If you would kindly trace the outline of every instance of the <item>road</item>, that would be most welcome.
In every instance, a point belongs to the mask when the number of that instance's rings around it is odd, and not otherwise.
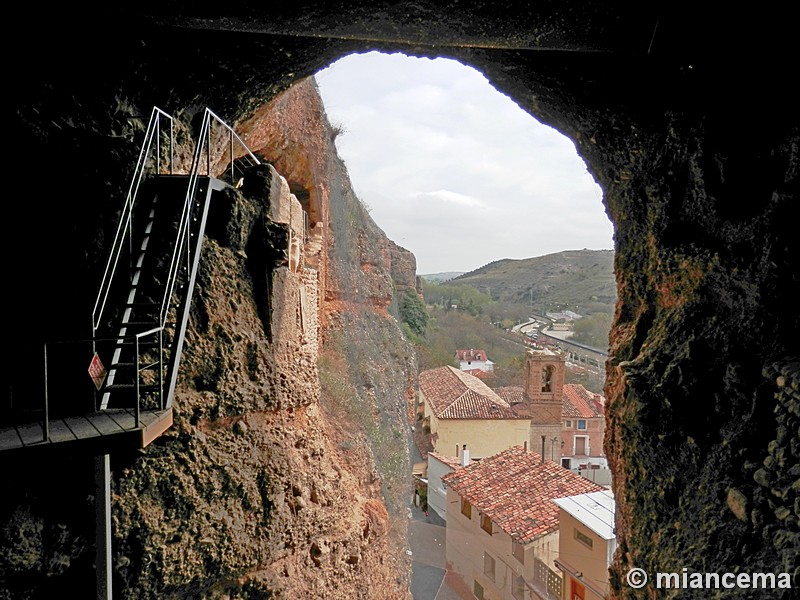
[[[445,567],[446,529],[443,521],[432,510],[427,518],[424,512],[417,507],[411,507],[412,516],[409,526],[409,535],[412,554],[412,577],[411,592],[414,600],[462,600],[444,581]]]
[[[410,509],[409,534],[410,547],[412,554],[412,574],[411,591],[414,600],[462,600],[444,581],[445,571],[446,530],[444,521],[433,510],[427,515],[418,507],[412,505]],[[408,439],[412,464],[422,461],[421,455],[411,435]]]

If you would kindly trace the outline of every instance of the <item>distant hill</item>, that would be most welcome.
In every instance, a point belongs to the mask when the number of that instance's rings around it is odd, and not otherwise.
[[[467,284],[484,292],[488,291],[494,300],[518,304],[532,304],[534,309],[549,310],[559,307],[568,308],[582,314],[597,312],[612,312],[616,301],[616,287],[613,269],[614,250],[583,250],[567,251],[526,259],[504,259],[493,262],[473,271],[465,273],[449,281],[448,285]]]
[[[426,274],[419,275],[425,280],[431,282],[439,283],[450,280],[464,274],[464,272],[442,272],[444,273]]]

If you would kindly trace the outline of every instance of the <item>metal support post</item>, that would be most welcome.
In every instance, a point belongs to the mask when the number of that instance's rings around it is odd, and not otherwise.
[[[111,525],[110,486],[110,458],[108,454],[94,456],[95,484],[96,536],[96,564],[97,600],[112,600]]]

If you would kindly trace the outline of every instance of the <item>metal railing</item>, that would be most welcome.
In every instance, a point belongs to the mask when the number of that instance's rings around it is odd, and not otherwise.
[[[212,165],[225,165],[219,178],[237,188],[237,160],[245,161],[245,168],[261,163],[234,130],[210,109],[206,109],[194,151],[185,198],[180,211],[169,268],[163,287],[163,297],[156,299],[158,313],[154,328],[126,339],[135,339],[137,426],[140,396],[139,381],[140,355],[139,340],[144,336],[159,333],[159,363],[164,364],[165,334],[167,349],[179,355],[182,340],[177,339],[183,334],[179,327],[173,332],[167,329],[168,318],[176,300],[175,289],[182,272],[186,272],[186,280],[190,282],[198,257],[197,236],[202,233],[197,223],[201,208],[207,211],[207,206],[198,199],[200,175],[213,176]],[[162,120],[169,119],[169,174],[173,173],[174,122],[171,116],[154,106],[137,163],[95,304],[92,317],[93,339],[99,342],[98,329],[106,324],[103,319],[120,260],[127,242],[132,256],[134,210],[139,187],[146,174],[162,174],[161,155]],[[115,366],[111,364],[105,390],[117,389]],[[159,393],[161,409],[165,408],[163,366],[159,375]],[[121,329],[117,338],[119,348],[126,337]],[[170,369],[174,369],[175,357],[170,357]],[[104,397],[104,403],[109,400],[108,390]],[[151,156],[155,149],[155,161]]]
[[[136,429],[142,424],[140,418],[142,399],[142,374],[157,369],[157,376],[153,377],[156,388],[159,410],[164,410],[166,406],[164,391],[165,362],[163,336],[163,327],[155,327],[149,330],[132,335],[103,338],[94,338],[82,340],[56,341],[45,343],[43,348],[44,370],[44,399],[42,428],[43,432],[43,441],[50,442],[50,432],[49,428],[51,407],[51,371],[49,360],[53,346],[61,346],[90,345],[94,351],[97,344],[108,343],[111,348],[123,342],[134,342],[135,356],[133,375],[134,381],[128,384],[135,394],[134,416]],[[157,336],[158,340],[157,347],[158,351],[156,359],[146,364],[141,364],[141,341],[150,336]],[[70,390],[70,400],[75,393],[74,383],[72,375],[71,384],[57,387]],[[75,350],[71,349],[68,354],[75,355]],[[112,370],[116,367],[111,365]]]
[[[122,251],[127,237],[129,248],[132,244],[133,218],[133,212],[139,188],[150,163],[154,162],[154,173],[161,174],[161,142],[162,120],[167,119],[169,126],[169,161],[168,170],[169,174],[173,174],[174,154],[174,122],[172,117],[157,107],[153,107],[147,129],[144,142],[141,147],[138,159],[121,214],[120,219],[93,310],[92,317],[93,337],[99,328]],[[150,156],[155,145],[155,157]]]
[[[159,409],[164,411],[165,405],[164,394],[163,390],[164,386],[164,369],[163,326],[158,326],[146,331],[135,334],[135,369],[134,373],[135,379],[135,395],[136,399],[135,408],[135,425],[138,429],[140,425],[141,383],[141,374],[145,371],[149,371],[158,365],[158,389]],[[158,347],[159,349],[158,360],[145,366],[141,366],[140,339],[158,333]]]
[[[170,268],[160,309],[160,325],[165,326],[174,289],[184,258],[187,272],[191,269],[192,258],[191,253],[191,224],[196,218],[196,203],[195,199],[198,189],[198,181],[203,163],[205,163],[205,175],[212,177],[212,131],[214,123],[221,126],[223,135],[228,134],[230,169],[230,184],[235,186],[235,142],[243,151],[242,156],[248,158],[251,166],[260,164],[259,160],[250,150],[234,130],[212,111],[206,107],[197,145],[194,152],[187,191],[178,228],[178,236],[170,264]],[[221,161],[226,157],[224,152]]]

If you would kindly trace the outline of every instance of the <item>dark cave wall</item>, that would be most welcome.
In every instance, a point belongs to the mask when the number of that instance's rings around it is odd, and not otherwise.
[[[44,260],[28,251],[9,265],[9,278],[20,292],[10,299],[16,314],[35,314],[38,318],[10,323],[10,338],[34,349],[44,336],[88,328],[85,306],[97,271],[97,245],[114,223],[109,197],[120,198],[135,147],[128,143],[140,127],[134,117],[154,104],[187,116],[208,104],[230,121],[249,116],[256,105],[353,49],[399,49],[418,54],[451,56],[473,64],[528,111],[571,137],[605,192],[605,204],[616,228],[616,272],[619,296],[606,391],[610,403],[607,448],[615,473],[620,550],[612,579],[616,597],[641,597],[623,583],[630,565],[652,571],[790,571],[798,582],[798,481],[797,335],[798,243],[791,208],[797,205],[800,128],[785,70],[797,53],[787,47],[789,20],[785,14],[749,13],[752,26],[741,30],[704,18],[693,19],[692,38],[664,37],[679,21],[679,6],[651,38],[653,20],[626,31],[619,13],[594,9],[582,15],[565,2],[564,19],[547,19],[548,40],[581,38],[575,31],[586,19],[595,38],[613,46],[611,32],[641,51],[637,54],[597,54],[433,47],[419,43],[446,32],[453,39],[532,40],[523,34],[537,19],[517,20],[516,3],[494,10],[489,24],[461,22],[479,3],[433,5],[422,1],[408,8],[399,26],[391,19],[391,2],[335,6],[335,25],[365,32],[402,38],[393,44],[297,37],[168,30],[159,27],[86,29],[78,23],[43,23],[42,45],[52,51],[46,62],[25,55],[11,66],[11,80],[18,82],[13,133],[18,153],[11,161],[15,173],[29,173],[31,164],[42,164],[50,175],[35,182],[14,177],[4,211],[8,223],[37,223],[4,237],[6,257],[41,243],[59,251]],[[290,22],[309,32],[327,25],[325,9]],[[13,365],[4,365],[4,375],[14,377]],[[384,10],[372,17],[372,4]]]
[[[610,402],[606,449],[615,471],[619,550],[612,580],[617,597],[641,597],[625,584],[624,575],[634,566],[653,572],[769,571],[790,573],[798,586],[800,545],[797,476],[800,472],[800,422],[797,418],[798,317],[793,298],[798,287],[797,258],[800,254],[791,213],[797,203],[800,128],[784,94],[763,95],[758,85],[770,85],[766,74],[731,96],[731,73],[700,65],[671,72],[657,60],[642,60],[628,66],[640,75],[632,86],[627,71],[611,69],[606,59],[596,59],[593,67],[570,57],[537,65],[524,85],[516,74],[526,69],[519,55],[509,54],[501,70],[490,64],[491,56],[478,57],[488,73],[498,72],[504,88],[571,137],[604,190],[607,212],[615,224],[616,272],[619,296],[607,372],[606,395]],[[763,591],[740,591],[741,597],[763,597]],[[609,74],[599,83],[597,72]]]

